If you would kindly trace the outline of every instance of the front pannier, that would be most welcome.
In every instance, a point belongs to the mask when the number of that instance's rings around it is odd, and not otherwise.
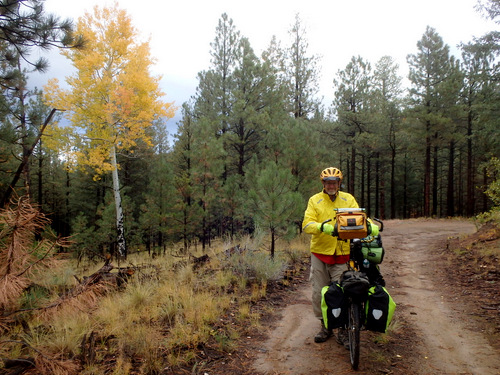
[[[368,292],[368,298],[365,305],[366,319],[365,327],[368,330],[385,333],[392,319],[396,306],[396,305],[392,298],[384,287],[380,285],[377,285],[370,288]]]
[[[370,287],[370,282],[367,276],[364,272],[348,270],[343,273],[340,279],[340,284],[343,289],[345,294],[348,294],[354,297],[358,297],[362,298],[366,297],[368,290]]]
[[[384,249],[382,245],[382,241],[380,236],[378,235],[370,242],[363,242],[361,248],[364,259],[368,259],[372,264],[378,264],[382,263],[384,256]]]
[[[342,327],[347,323],[347,300],[344,295],[343,289],[336,283],[332,283],[331,285],[322,287],[322,298],[321,305],[324,325],[326,329],[332,329]]]

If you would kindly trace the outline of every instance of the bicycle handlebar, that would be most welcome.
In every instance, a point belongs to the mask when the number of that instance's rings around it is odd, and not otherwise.
[[[383,230],[383,226],[384,227],[383,223],[380,219],[376,218],[370,218],[373,220],[379,223],[380,223],[379,233],[380,232],[384,231]]]
[[[321,231],[323,231],[323,228],[324,224],[329,222],[333,220],[332,219],[328,219],[324,221],[321,223]]]

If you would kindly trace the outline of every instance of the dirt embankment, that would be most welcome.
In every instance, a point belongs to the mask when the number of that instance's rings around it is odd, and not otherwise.
[[[246,374],[278,374],[282,375],[323,374],[428,374],[495,375],[500,373],[499,313],[498,234],[492,251],[475,255],[468,249],[464,249],[464,258],[459,257],[447,250],[447,246],[469,246],[460,243],[460,237],[477,232],[472,222],[455,220],[423,220],[386,221],[383,238],[386,256],[381,267],[389,291],[397,304],[393,328],[389,334],[383,335],[362,331],[361,357],[359,370],[355,372],[350,368],[348,352],[333,339],[321,344],[314,343],[313,338],[319,328],[319,322],[313,317],[310,299],[310,285],[306,281],[296,289],[280,311],[279,316],[267,329],[265,340],[259,341],[249,339],[246,351],[251,360],[242,372]]]

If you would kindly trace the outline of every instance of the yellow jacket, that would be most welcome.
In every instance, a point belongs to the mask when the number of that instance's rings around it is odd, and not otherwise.
[[[345,241],[339,240],[335,237],[321,232],[317,227],[317,225],[328,219],[331,219],[330,225],[335,225],[335,213],[334,209],[339,208],[359,208],[358,204],[355,199],[351,194],[344,192],[338,192],[336,199],[332,202],[328,194],[321,192],[314,195],[309,199],[302,226],[304,233],[312,234],[310,247],[310,251],[314,253],[330,255],[348,255],[350,251],[349,241]]]

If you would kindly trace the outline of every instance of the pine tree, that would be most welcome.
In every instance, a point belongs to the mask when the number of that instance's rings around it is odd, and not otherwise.
[[[357,57],[352,57],[344,70],[338,72],[334,84],[336,88],[333,110],[337,114],[338,124],[334,131],[337,136],[338,146],[343,148],[349,167],[346,174],[348,185],[348,190],[351,194],[355,194],[357,161],[358,153],[362,148],[358,146],[360,136],[368,130],[370,120],[369,101],[370,95],[371,65],[359,56]]]
[[[320,170],[324,169],[326,165],[332,165],[332,160],[335,160],[337,151],[326,142],[321,136],[319,129],[322,120],[298,118],[288,118],[275,124],[269,131],[267,135],[266,149],[273,154],[269,156],[264,160],[272,160],[281,165],[287,166],[297,182],[295,190],[300,193],[303,197],[308,197],[316,192],[318,175]],[[282,131],[286,128],[286,132]]]
[[[417,42],[418,53],[408,55],[407,59],[410,68],[409,79],[412,85],[410,92],[414,112],[414,117],[422,127],[421,136],[424,141],[424,170],[423,215],[428,216],[437,214],[437,185],[438,171],[437,154],[439,147],[439,134],[446,122],[442,112],[444,101],[440,100],[445,96],[444,88],[446,84],[446,80],[449,76],[451,67],[449,52],[449,48],[443,41],[434,28],[428,26],[421,40]]]
[[[46,13],[41,0],[11,0],[0,2],[0,58],[0,65],[2,69],[0,76],[0,83],[3,88],[9,87],[9,80],[15,76],[18,69],[17,64],[20,59],[35,70],[42,72],[46,71],[48,67],[48,60],[42,57],[35,60],[30,59],[33,49],[49,49],[53,47],[65,48],[76,47],[80,48],[83,44],[83,37],[73,34],[73,24],[71,20],[62,20],[55,15]]]
[[[316,96],[319,90],[318,82],[319,76],[319,72],[317,65],[319,58],[316,56],[308,56],[308,42],[306,36],[306,31],[298,14],[296,14],[295,21],[289,32],[291,43],[289,47],[286,51],[285,66],[285,76],[288,83],[288,100],[290,107],[290,111],[295,118],[307,118],[315,113],[320,104]]]
[[[209,245],[210,239],[214,237],[213,228],[217,226],[215,212],[220,207],[221,185],[220,177],[223,173],[225,164],[223,161],[226,155],[223,145],[223,138],[219,137],[214,137],[211,131],[212,127],[208,124],[206,124],[207,118],[202,118],[198,122],[194,129],[194,148],[192,153],[193,161],[193,191],[198,200],[201,211],[198,220],[201,224],[201,230],[199,234],[202,244],[203,251]]]
[[[499,94],[498,63],[495,62],[500,50],[498,45],[490,43],[489,38],[480,38],[473,42],[461,45],[462,53],[462,70],[464,74],[464,86],[462,92],[462,98],[466,119],[466,129],[464,130],[466,138],[466,187],[465,214],[470,217],[477,212],[479,200],[475,188],[480,177],[479,166],[500,149],[498,142],[500,138],[499,130],[500,126],[497,114],[499,110],[498,106]]]
[[[228,116],[230,112],[233,101],[232,97],[233,83],[232,76],[237,64],[236,60],[240,41],[240,33],[237,31],[232,19],[231,20],[225,12],[217,24],[215,40],[210,44],[212,48],[210,53],[212,66],[210,70],[210,77],[213,81],[212,88],[212,92],[203,91],[203,87],[201,87],[200,94],[203,98],[207,96],[212,98],[212,108],[219,121],[216,135],[220,135],[225,133],[228,129]]]
[[[150,164],[147,176],[143,171],[140,176],[145,180],[146,188],[141,197],[140,212],[138,216],[139,220],[140,234],[141,239],[149,253],[157,247],[161,251],[165,252],[167,243],[171,230],[167,218],[172,209],[175,194],[173,168],[167,130],[165,122],[160,120],[155,122],[151,130],[153,131],[152,140],[154,148],[154,152],[146,161]]]
[[[299,218],[302,213],[304,204],[302,196],[295,191],[296,180],[287,168],[280,167],[277,163],[270,161],[259,171],[256,177],[251,189],[248,194],[248,204],[249,212],[254,218],[256,225],[269,230],[271,238],[270,250],[271,258],[274,258],[276,244],[276,240],[283,231],[287,231],[295,228],[294,223]]]
[[[18,170],[13,176],[8,175],[2,176],[1,180],[5,180],[5,187],[2,197],[2,203],[8,203],[19,179],[24,175],[23,182],[25,192],[29,195],[31,186],[29,167],[29,161],[37,144],[32,144],[33,139],[39,140],[44,128],[43,125],[49,114],[42,119],[35,119],[29,114],[29,97],[36,97],[37,93],[27,89],[27,75],[32,71],[44,72],[49,68],[48,60],[44,58],[32,59],[32,53],[36,50],[47,50],[54,47],[61,48],[83,47],[83,38],[73,33],[73,23],[69,20],[62,20],[54,15],[46,13],[43,6],[43,1],[31,0],[0,1],[0,86],[2,95],[0,97],[0,114],[3,118],[2,125],[2,130],[9,141],[21,145],[22,149],[20,161],[14,160],[11,155],[19,154],[15,145],[6,145],[1,149],[13,151],[0,156],[7,171]]]
[[[227,156],[235,155],[235,160],[230,160],[230,174],[236,174],[243,177],[245,173],[245,167],[254,155],[259,155],[262,151],[261,141],[269,124],[269,112],[279,98],[278,93],[274,92],[275,82],[274,77],[266,65],[260,63],[249,43],[248,39],[242,37],[238,55],[237,66],[233,75],[234,88],[231,95],[234,99],[229,117],[229,128],[225,140]]]
[[[182,107],[183,116],[179,125],[172,157],[174,166],[174,179],[173,183],[177,193],[173,205],[173,210],[167,219],[170,221],[169,226],[179,234],[179,238],[183,243],[183,252],[187,251],[191,242],[200,231],[199,208],[196,204],[196,198],[194,188],[195,183],[193,177],[195,165],[194,159],[195,145],[195,133],[196,123],[194,119],[192,105],[189,103],[184,103]]]
[[[385,183],[387,174],[389,173],[390,191],[390,217],[395,219],[396,213],[396,158],[401,147],[397,138],[402,125],[402,79],[398,74],[399,67],[395,62],[393,58],[389,56],[384,56],[377,63],[375,67],[373,81],[373,108],[376,124],[374,134],[376,139],[373,143],[377,145],[376,151],[376,188],[375,217],[386,218],[385,208],[386,204],[385,198],[386,194]],[[387,172],[385,165],[390,165],[390,173]],[[391,155],[387,159],[385,155]]]

